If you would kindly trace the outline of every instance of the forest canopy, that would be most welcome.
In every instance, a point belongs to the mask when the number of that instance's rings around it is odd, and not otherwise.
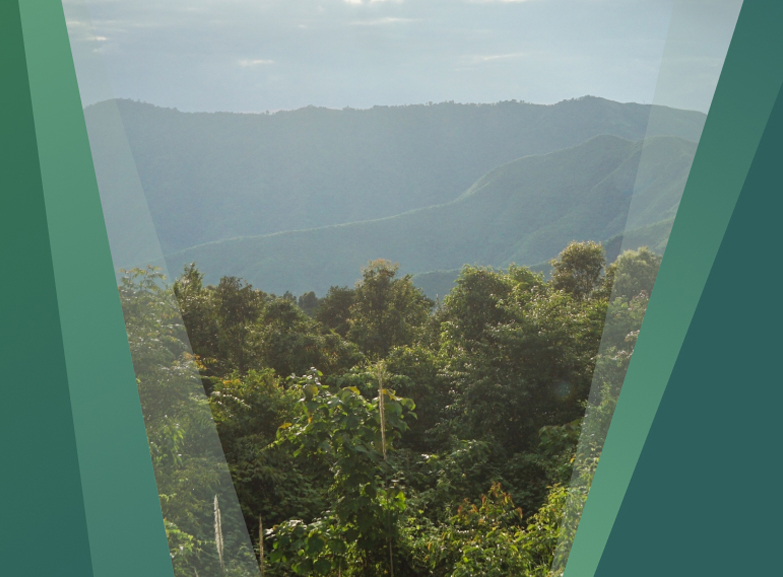
[[[194,263],[169,285],[154,269],[126,271],[120,289],[176,576],[192,576],[199,567],[220,567],[224,575],[246,575],[242,568],[225,561],[232,546],[240,557],[251,553],[216,531],[218,517],[243,517],[265,576],[311,575],[372,577],[558,575],[571,524],[562,524],[565,509],[584,499],[600,450],[601,431],[608,425],[661,259],[646,248],[624,252],[607,267],[603,246],[592,242],[573,242],[552,263],[551,279],[524,267],[463,267],[450,293],[432,301],[391,261],[369,262],[354,287],[333,286],[324,297],[268,294],[233,276],[209,286]],[[204,410],[214,418],[242,511],[221,511],[217,495],[223,482],[204,465],[220,451],[201,448]],[[577,448],[591,384],[595,396],[594,445]],[[194,360],[200,372],[195,378],[183,367]]]

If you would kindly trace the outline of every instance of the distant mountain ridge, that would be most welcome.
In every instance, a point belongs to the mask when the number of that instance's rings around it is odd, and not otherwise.
[[[636,142],[604,134],[568,149],[519,159],[490,170],[454,201],[380,219],[266,235],[220,240],[167,255],[169,270],[180,271],[184,263],[195,261],[211,283],[226,275],[240,276],[263,290],[280,293],[288,290],[297,293],[314,290],[322,296],[331,285],[351,285],[357,279],[360,267],[372,259],[386,258],[400,263],[403,273],[456,270],[466,263],[507,267],[511,263],[535,265],[554,257],[571,240],[607,240],[620,234],[626,229],[655,230],[675,213],[695,153],[696,143],[669,135]],[[634,212],[626,224],[632,192],[634,196]]]
[[[501,165],[529,155],[541,155],[579,145],[605,133],[636,142],[645,136],[651,105],[623,104],[591,96],[550,105],[507,102],[492,104],[443,104],[372,108],[368,110],[309,108],[272,114],[185,113],[127,100],[116,101],[164,254],[169,254],[214,241],[374,220],[452,202],[479,179]],[[656,112],[658,134],[698,140],[705,118],[702,113],[661,108]],[[87,106],[84,114],[92,137],[99,143],[111,114],[111,102]],[[516,245],[508,248],[507,260],[531,252],[523,239],[515,239]],[[134,227],[122,214],[106,214],[111,227]],[[96,167],[112,162],[100,146],[92,148]]]

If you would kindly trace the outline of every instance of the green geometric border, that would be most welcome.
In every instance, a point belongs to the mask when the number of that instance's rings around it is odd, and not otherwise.
[[[783,38],[780,28],[783,23],[783,3],[746,1],[743,6],[667,248],[607,439],[565,572],[566,577],[591,577],[596,574],[652,424],[700,300],[706,283],[783,81]],[[637,564],[623,566],[621,572],[604,572],[600,575],[645,574],[640,558]],[[646,518],[634,518],[625,531],[640,538]],[[678,522],[693,522],[692,531],[729,530],[725,527],[703,527],[699,520],[687,517]],[[704,414],[693,414],[691,427],[711,426]],[[727,306],[745,307],[737,295],[726,295]],[[710,471],[703,471],[703,482],[714,483],[719,481]],[[690,480],[683,479],[683,491],[690,491]],[[743,274],[742,263],[736,263],[738,276]],[[667,574],[680,574],[674,566]],[[652,492],[647,498],[654,499],[660,496]],[[659,550],[657,554],[666,557],[668,552]],[[697,503],[699,494],[690,494]],[[622,554],[613,548],[612,555]]]
[[[107,577],[170,577],[172,569],[109,248],[62,8],[60,0],[16,0],[0,2],[0,49],[3,66],[2,137],[0,176],[5,203],[1,218],[5,280],[0,289],[0,346],[8,407],[2,420],[2,434],[11,451],[12,470],[4,470],[0,486],[8,506],[3,509],[0,538],[1,575],[63,575]]]
[[[779,561],[773,553],[780,550],[780,516],[783,506],[779,491],[780,465],[780,408],[783,404],[779,361],[783,312],[777,301],[780,284],[780,218],[783,213],[781,186],[783,150],[783,92],[775,106],[735,208],[600,563],[596,576],[626,576],[630,568],[636,576],[681,575],[772,575],[780,572]]]
[[[18,6],[17,2],[0,2],[0,69],[4,75],[0,97],[0,189],[2,196],[0,215],[0,236],[3,277],[0,287],[0,364],[2,368],[4,409],[0,424],[3,445],[3,466],[0,470],[0,488],[4,497],[0,536],[0,574],[25,576],[56,575],[65,566],[72,575],[90,576],[92,572],[75,437],[73,426],[50,248]]]

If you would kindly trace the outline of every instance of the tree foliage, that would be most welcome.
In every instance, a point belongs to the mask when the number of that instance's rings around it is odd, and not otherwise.
[[[578,299],[582,299],[588,297],[600,287],[601,274],[605,264],[604,249],[599,243],[589,242],[574,242],[570,244],[561,253],[558,258],[552,261],[553,272],[552,277],[552,286],[557,290],[562,290]]]
[[[373,358],[382,358],[388,355],[392,348],[411,344],[416,336],[416,329],[422,326],[427,320],[429,311],[434,303],[424,295],[422,291],[414,286],[410,274],[397,279],[398,265],[381,259],[370,263],[362,272],[362,280],[357,284],[350,309],[349,330],[346,337],[356,343],[365,354]]]
[[[300,296],[267,294],[234,277],[223,278],[217,286],[205,285],[196,265],[189,265],[169,289],[155,271],[131,271],[120,288],[176,574],[185,575],[199,563],[217,567],[210,517],[204,515],[221,483],[215,468],[204,467],[218,452],[196,448],[210,407],[250,535],[264,529],[263,542],[254,541],[267,575],[446,577],[525,575],[539,577],[557,576],[580,514],[661,260],[647,249],[628,251],[607,267],[601,245],[572,242],[553,263],[552,279],[515,265],[505,270],[465,266],[451,291],[436,308],[390,261],[371,261],[353,288],[332,287],[322,299],[310,292]],[[188,329],[179,323],[176,302]],[[195,359],[201,379],[192,371]],[[188,340],[196,357],[188,356]]]

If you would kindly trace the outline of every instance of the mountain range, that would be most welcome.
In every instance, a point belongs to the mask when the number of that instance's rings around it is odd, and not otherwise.
[[[631,228],[644,227],[673,217],[696,148],[692,142],[674,137],[659,137],[634,143],[614,136],[599,136],[575,147],[543,155],[525,157],[492,170],[454,201],[385,218],[304,230],[228,239],[200,245],[166,256],[170,270],[181,270],[183,263],[196,262],[212,283],[222,275],[239,276],[268,291],[301,293],[311,289],[323,295],[331,285],[351,285],[369,259],[385,258],[400,263],[402,273],[417,273],[445,269],[456,269],[467,263],[504,267],[511,263],[534,264],[553,258],[571,240],[606,240],[624,231],[632,194],[636,190],[636,206],[645,205],[627,225]],[[639,170],[643,152],[656,160],[645,162]]]
[[[546,106],[512,101],[488,105],[446,103],[397,107],[377,107],[367,110],[310,108],[269,114],[186,113],[125,100],[93,105],[85,110],[97,170],[105,159],[98,144],[108,126],[113,105],[120,114],[147,202],[169,269],[177,272],[185,262],[195,261],[210,283],[225,275],[241,276],[265,291],[324,294],[331,285],[351,285],[369,259],[389,258],[424,285],[436,278],[452,278],[464,263],[499,266],[542,263],[555,256],[571,240],[611,241],[626,229],[655,245],[667,236],[665,223],[673,218],[705,118],[701,113],[658,107],[654,133],[646,126],[652,107],[587,97]],[[110,227],[134,226],[119,214],[105,214]],[[114,263],[125,268],[142,262]],[[633,191],[633,208],[626,224]]]

